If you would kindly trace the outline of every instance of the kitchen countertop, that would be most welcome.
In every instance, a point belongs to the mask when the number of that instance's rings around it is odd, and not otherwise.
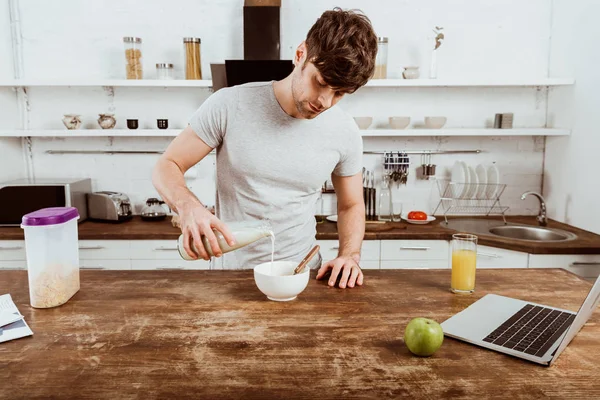
[[[578,238],[574,241],[542,243],[518,241],[493,235],[479,235],[478,244],[535,254],[600,254],[600,236],[550,219],[547,227],[561,229],[577,234]],[[180,234],[180,230],[171,225],[170,219],[157,222],[146,222],[135,216],[132,220],[120,224],[86,221],[79,224],[79,239],[84,240],[176,240]],[[458,231],[444,227],[443,217],[439,217],[436,221],[426,225],[412,225],[405,222],[378,224],[367,224],[364,240],[383,240],[390,239],[451,240],[452,234]],[[317,224],[317,231],[316,238],[320,240],[338,240],[337,223],[327,222]],[[0,240],[22,240],[24,236],[21,227],[0,227]],[[508,222],[531,225],[536,226],[535,216],[512,217],[507,217]],[[488,218],[496,220],[501,224],[501,219],[495,218]]]
[[[470,296],[452,295],[448,290],[450,270],[397,270],[365,271],[366,279],[364,287],[344,290],[328,287],[324,282],[312,280],[296,301],[281,303],[268,301],[254,284],[251,271],[81,271],[81,289],[66,305],[51,309],[30,309],[26,271],[0,271],[0,292],[10,293],[35,335],[0,345],[0,398],[166,398],[304,398],[389,398],[393,397],[428,398],[600,398],[600,314],[597,310],[552,367],[546,367],[447,338],[439,351],[428,359],[412,356],[403,343],[403,331],[412,317],[429,317],[441,322],[490,292],[569,310],[578,310],[592,285],[565,271],[553,269],[510,270],[478,270],[476,293]]]

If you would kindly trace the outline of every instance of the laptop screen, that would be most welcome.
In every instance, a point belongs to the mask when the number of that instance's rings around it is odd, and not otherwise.
[[[561,343],[555,352],[551,361],[550,364],[554,362],[590,317],[600,302],[600,275],[596,280],[591,290],[579,310],[575,319],[567,331]]]

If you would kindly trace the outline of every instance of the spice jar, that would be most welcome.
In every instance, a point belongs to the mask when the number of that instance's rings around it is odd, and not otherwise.
[[[164,79],[174,79],[173,64],[169,63],[157,63],[156,65],[156,69],[157,79],[161,80]]]
[[[375,72],[373,78],[376,79],[387,79],[388,45],[388,37],[378,37],[378,50],[375,63]]]
[[[200,45],[201,41],[200,38],[195,38],[187,37],[189,38],[184,38],[185,60],[186,65],[185,69],[186,79],[195,79],[199,80],[202,79],[201,66],[200,49]]]
[[[127,79],[143,79],[142,54],[142,39],[135,37],[124,37],[123,39],[125,48],[126,68],[126,75]]]

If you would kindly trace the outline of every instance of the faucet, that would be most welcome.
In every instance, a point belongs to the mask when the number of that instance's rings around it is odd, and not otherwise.
[[[540,226],[547,226],[546,204],[544,199],[542,195],[536,192],[531,191],[527,191],[521,195],[521,200],[525,200],[528,195],[532,195],[536,197],[537,197],[540,202],[540,210],[538,215],[536,219]]]

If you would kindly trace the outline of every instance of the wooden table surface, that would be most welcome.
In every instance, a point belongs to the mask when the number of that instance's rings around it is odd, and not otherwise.
[[[34,336],[0,344],[0,398],[129,399],[235,398],[332,399],[409,397],[414,398],[570,398],[600,398],[600,312],[596,312],[552,367],[545,367],[447,338],[439,351],[429,359],[411,356],[402,340],[405,327],[412,317],[429,317],[441,322],[489,292],[574,310],[580,306],[591,285],[564,270],[478,270],[476,294],[468,296],[452,295],[448,290],[450,270],[367,270],[365,286],[354,289],[333,289],[314,279],[296,301],[285,303],[270,302],[256,289],[251,271],[81,271],[81,290],[65,305],[52,309],[30,309],[26,271],[0,271],[0,293],[10,293],[34,332]]]

